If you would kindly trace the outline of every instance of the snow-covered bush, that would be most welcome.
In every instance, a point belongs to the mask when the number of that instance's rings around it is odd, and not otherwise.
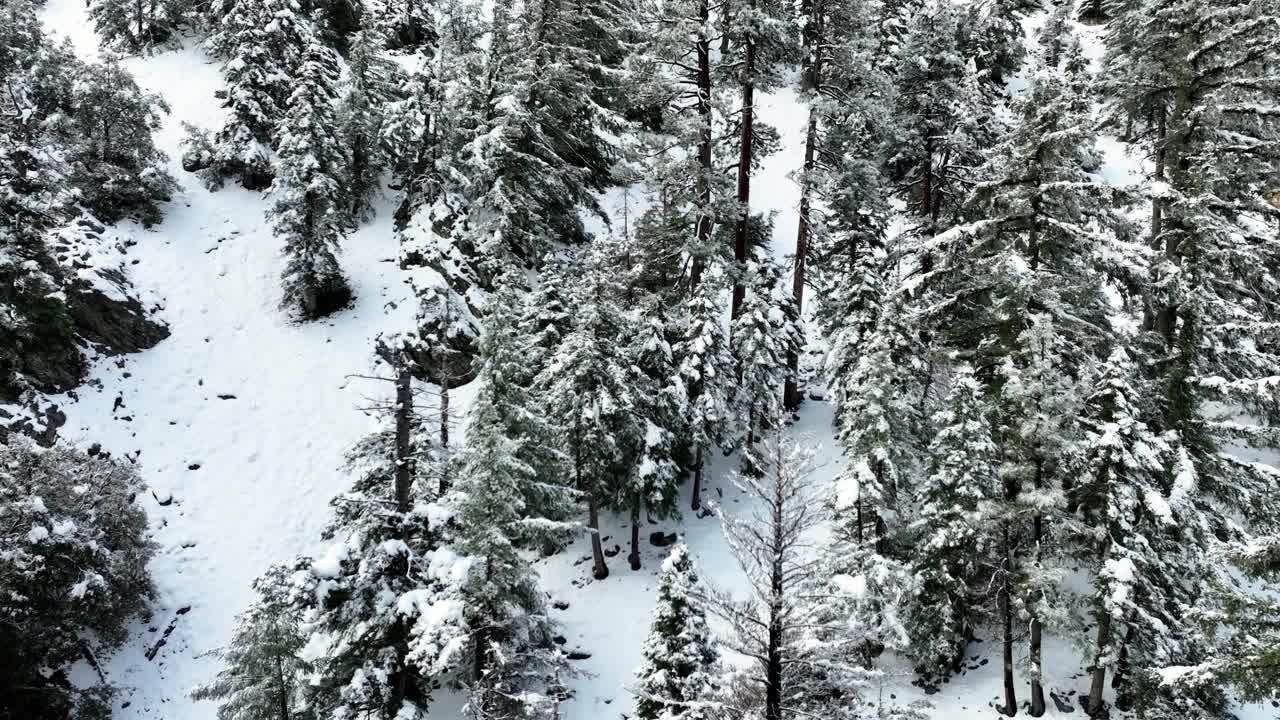
[[[80,689],[71,684],[67,674],[72,664],[84,660],[96,668],[98,655],[122,643],[129,620],[143,612],[154,591],[146,566],[155,549],[145,536],[147,517],[134,501],[143,486],[134,469],[105,457],[62,447],[43,449],[24,437],[13,435],[0,448],[0,649],[0,717],[36,719],[93,716],[103,711],[108,688]]]

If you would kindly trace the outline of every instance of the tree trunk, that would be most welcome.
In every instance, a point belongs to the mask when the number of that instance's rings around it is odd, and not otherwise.
[[[407,362],[401,361],[398,368],[396,384],[395,433],[395,449],[394,494],[397,510],[401,515],[410,511],[410,493],[413,473],[412,462],[412,428],[411,421],[413,409],[412,375]]]
[[[700,498],[703,472],[703,450],[700,446],[696,451],[695,456],[691,500],[691,509],[698,512],[701,508],[701,502]]]
[[[445,374],[442,362],[441,375],[440,428],[439,433],[442,459],[439,482],[439,496],[444,497],[450,487],[449,466],[449,414],[450,410],[449,381]]]
[[[925,234],[931,237],[937,233],[937,218],[935,214],[935,193],[933,179],[933,138],[928,136],[925,140],[923,175],[921,179],[921,201],[926,223]],[[922,273],[930,273],[934,268],[934,260],[932,252],[927,249],[922,252],[920,263],[920,269]]]
[[[1153,180],[1159,184],[1166,181],[1166,160],[1167,156],[1166,143],[1167,133],[1164,109],[1160,107],[1156,121],[1156,147]],[[1154,249],[1171,257],[1174,249],[1171,242],[1161,243],[1161,237],[1164,223],[1163,214],[1163,200],[1158,197],[1152,199],[1150,242]],[[1167,347],[1172,347],[1174,340],[1174,331],[1176,323],[1176,309],[1171,305],[1163,304],[1156,308],[1153,324],[1153,328],[1165,341]]]
[[[713,171],[712,145],[713,141],[712,110],[711,104],[712,82],[710,54],[711,39],[707,34],[710,18],[710,9],[707,0],[703,0],[699,5],[699,17],[701,22],[697,37],[697,110],[699,118],[699,140],[697,150],[700,173],[696,181],[696,198],[698,214],[696,224],[696,247],[691,262],[690,290],[699,287],[705,267],[705,259],[703,255],[709,247],[712,230],[712,213],[711,179]]]
[[[1033,717],[1041,717],[1046,711],[1042,681],[1042,627],[1038,612],[1033,606],[1031,613],[1029,658],[1031,682],[1031,704],[1028,713]],[[1035,560],[1038,567],[1041,561],[1041,547],[1043,536],[1043,517],[1037,512],[1033,517],[1033,533]],[[1037,457],[1035,463],[1035,486],[1037,490],[1041,489],[1043,474],[1043,460]]]
[[[863,543],[863,537],[864,533],[863,526],[864,522],[863,517],[863,505],[859,490],[859,497],[855,504],[856,520],[856,539],[860,548]]]
[[[588,502],[589,520],[588,525],[591,536],[592,551],[594,563],[594,570],[593,575],[596,580],[602,580],[608,577],[609,572],[604,558],[599,530],[599,508],[594,494],[588,494]]]
[[[275,669],[276,673],[276,680],[279,688],[278,707],[279,715],[277,720],[290,720],[291,716],[289,702],[290,688],[283,669],[283,664],[278,653],[274,658]]]
[[[1113,689],[1117,690],[1117,703],[1120,694],[1127,682],[1127,674],[1129,663],[1129,648],[1134,639],[1136,629],[1132,621],[1133,612],[1126,619],[1127,628],[1117,658],[1116,667],[1111,684]]]
[[[631,515],[630,552],[628,558],[631,570],[635,571],[641,569],[640,548],[640,501],[639,494],[632,502]]]
[[[782,720],[783,662],[783,600],[785,592],[784,579],[783,550],[786,546],[783,511],[785,501],[782,483],[776,483],[773,507],[771,546],[773,550],[770,583],[770,613],[767,642],[766,665],[766,697],[765,720]],[[774,471],[780,473],[784,471],[778,466]]]
[[[1106,670],[1103,660],[1107,645],[1110,641],[1111,627],[1111,618],[1108,613],[1102,612],[1098,627],[1093,666],[1091,670],[1091,683],[1086,710],[1091,717],[1099,717],[1103,711],[1103,703],[1102,696],[1104,691]]]
[[[825,40],[824,11],[822,0],[813,0],[804,35],[806,49],[803,88],[811,94],[800,188],[801,192],[792,283],[793,296],[798,316],[802,316],[807,257],[811,230],[811,202],[818,130],[818,112],[815,102],[821,91],[823,63],[822,50]],[[802,402],[802,395],[799,386],[799,353],[789,351],[787,358],[787,373],[783,394],[784,406],[787,410],[796,411]]]
[[[1002,712],[1009,717],[1017,714],[1016,690],[1014,680],[1014,668],[1011,597],[1011,565],[1010,536],[1006,519],[1002,532],[1003,554],[999,594],[1000,610],[1002,618],[1002,641],[1003,679],[1005,703]]]
[[[737,220],[735,228],[734,256],[737,266],[734,282],[731,307],[731,317],[735,319],[739,316],[745,297],[745,285],[741,276],[746,266],[750,232],[750,188],[754,138],[753,130],[754,112],[754,76],[756,56],[755,40],[749,33],[743,37],[745,56],[741,86],[742,101],[739,163],[737,177]],[[754,0],[743,0],[750,3],[749,7],[754,7]]]

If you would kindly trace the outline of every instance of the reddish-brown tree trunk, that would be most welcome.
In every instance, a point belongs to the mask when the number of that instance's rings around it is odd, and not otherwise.
[[[1102,697],[1105,687],[1105,681],[1106,671],[1103,660],[1107,645],[1110,641],[1111,625],[1111,619],[1109,614],[1104,612],[1101,616],[1097,632],[1093,666],[1091,670],[1091,683],[1086,710],[1091,717],[1098,717],[1103,714],[1103,702]]]
[[[695,455],[690,509],[698,512],[701,508],[701,502],[700,498],[703,472],[703,448],[697,448]]]
[[[640,533],[640,501],[638,497],[633,501],[631,512],[630,552],[628,558],[630,567],[633,571],[641,569],[641,565],[639,545]]]
[[[1005,702],[1002,712],[1009,717],[1017,714],[1016,691],[1014,681],[1014,669],[1011,598],[1011,560],[1009,531],[1007,525],[1002,530],[1003,553],[999,597],[1002,620],[1002,643],[1003,679]]]
[[[737,177],[737,220],[735,228],[734,253],[739,272],[735,273],[730,316],[735,319],[739,316],[745,296],[745,285],[740,273],[746,264],[750,237],[750,187],[753,157],[754,133],[754,74],[757,52],[753,36],[747,34],[743,39],[745,55],[741,85],[742,105],[740,123],[740,150]],[[749,2],[754,7],[754,0]]]
[[[792,283],[793,296],[798,316],[802,315],[809,240],[811,233],[811,211],[818,128],[818,115],[816,101],[821,92],[823,64],[822,50],[825,40],[824,9],[822,0],[812,0],[811,13],[804,33],[806,49],[803,88],[811,94],[800,186],[801,193]],[[799,408],[802,398],[799,382],[799,353],[789,350],[787,358],[787,374],[783,392],[784,408],[794,411]]]
[[[602,547],[599,529],[599,508],[594,494],[588,494],[589,528],[591,535],[592,551],[594,563],[594,570],[593,575],[595,579],[600,580],[607,578],[609,573],[604,557]]]
[[[696,181],[697,220],[696,225],[696,250],[691,260],[690,290],[696,289],[700,283],[705,267],[704,254],[709,246],[713,223],[711,191],[713,136],[711,98],[712,84],[710,52],[711,41],[707,32],[710,16],[708,1],[704,0],[699,5],[699,16],[701,23],[697,38],[697,110],[699,118],[699,139],[697,151],[700,174]]]

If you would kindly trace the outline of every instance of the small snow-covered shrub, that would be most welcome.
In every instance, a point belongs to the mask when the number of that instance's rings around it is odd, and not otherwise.
[[[147,515],[134,501],[142,486],[135,469],[102,456],[63,447],[46,449],[15,433],[0,445],[0,649],[0,718],[36,720],[109,716],[109,688],[76,688],[69,679],[70,666],[82,660],[96,666],[98,654],[123,642],[128,621],[144,611],[154,591],[146,566],[155,548],[146,538]]]

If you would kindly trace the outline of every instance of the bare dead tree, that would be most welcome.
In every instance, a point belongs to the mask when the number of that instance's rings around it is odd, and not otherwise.
[[[800,686],[812,669],[814,651],[803,641],[813,626],[813,604],[806,588],[814,580],[820,560],[812,533],[826,517],[825,504],[817,497],[810,477],[814,469],[813,450],[783,438],[779,429],[769,441],[767,470],[758,476],[736,475],[733,480],[752,508],[746,516],[722,515],[725,537],[733,554],[749,580],[745,599],[720,590],[709,593],[708,610],[726,621],[730,629],[727,644],[732,650],[754,661],[744,676],[749,685],[760,688],[764,720],[778,720],[804,713],[803,704],[807,695]]]

